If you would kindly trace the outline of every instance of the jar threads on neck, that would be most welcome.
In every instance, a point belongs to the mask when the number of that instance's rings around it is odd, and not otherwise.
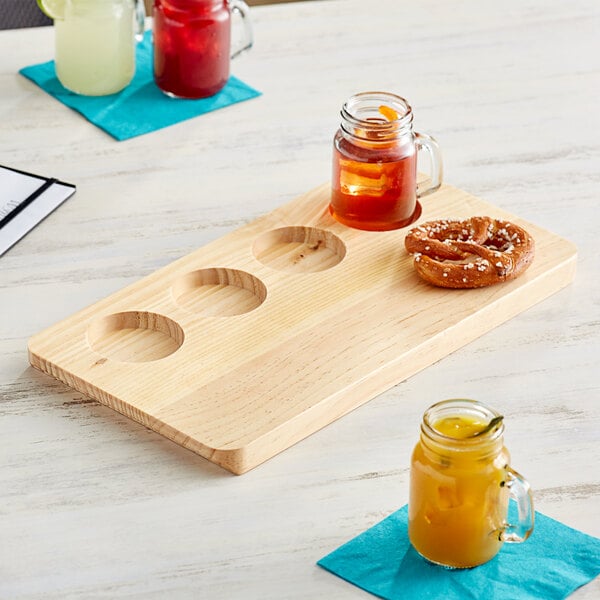
[[[466,399],[453,399],[440,402],[432,406],[424,413],[421,428],[421,440],[425,447],[435,452],[456,454],[477,453],[481,459],[489,454],[495,454],[502,448],[504,427],[501,416],[494,410],[477,401]]]
[[[378,92],[364,92],[355,95],[345,102],[340,112],[341,118],[341,128],[347,135],[375,143],[379,141],[388,141],[404,135],[412,135],[413,112],[410,106],[404,98],[393,94]]]

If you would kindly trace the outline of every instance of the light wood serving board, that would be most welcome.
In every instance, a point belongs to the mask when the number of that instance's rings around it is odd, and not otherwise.
[[[403,246],[406,229],[388,232],[365,232],[341,226],[328,213],[329,185],[324,185],[178,260],[32,337],[29,343],[30,364],[236,474],[245,472],[567,285],[575,277],[576,249],[570,242],[449,185],[423,200],[420,221],[485,215],[511,220],[527,229],[536,241],[536,257],[530,268],[515,281],[476,290],[448,290],[430,286],[419,279]]]

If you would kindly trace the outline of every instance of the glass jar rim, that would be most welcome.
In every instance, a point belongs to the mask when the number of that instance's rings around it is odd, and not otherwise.
[[[410,132],[412,128],[413,114],[412,109],[407,100],[400,96],[389,92],[368,91],[355,94],[348,99],[343,105],[340,113],[342,118],[342,127],[346,132],[356,136],[358,131],[368,131],[375,132],[381,135],[401,135]],[[380,106],[385,106],[397,113],[397,118],[389,119],[389,114],[385,118],[379,110]]]
[[[495,428],[483,434],[464,438],[459,438],[444,434],[434,427],[434,421],[447,416],[455,416],[459,414],[466,414],[481,417],[489,423],[492,419],[502,416],[498,412],[486,405],[476,400],[460,398],[454,398],[441,401],[429,407],[424,413],[421,428],[423,434],[439,443],[448,444],[464,447],[469,447],[480,444],[494,442],[502,438],[504,431],[504,423],[500,422]]]

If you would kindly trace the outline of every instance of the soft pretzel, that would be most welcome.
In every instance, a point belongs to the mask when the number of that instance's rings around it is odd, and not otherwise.
[[[481,216],[463,220],[442,220],[426,222],[410,230],[405,239],[405,247],[414,257],[414,266],[419,276],[433,285],[448,288],[475,288],[487,286],[513,279],[521,274],[532,262],[535,251],[534,239],[522,228],[507,221]]]

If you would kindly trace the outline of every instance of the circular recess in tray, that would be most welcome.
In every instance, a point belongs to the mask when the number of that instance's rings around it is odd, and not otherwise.
[[[346,248],[344,242],[332,232],[315,228],[300,226],[291,226],[268,231],[259,236],[254,243],[253,250],[255,256],[261,263],[276,270],[300,273],[323,271],[336,265],[343,260],[346,253]]]
[[[222,317],[238,315],[249,312],[260,306],[267,296],[267,290],[264,284],[256,277],[244,271],[226,268],[208,268],[190,272],[175,281],[171,289],[174,300],[178,306],[188,311],[207,316],[218,316]]]
[[[173,320],[157,313],[137,311],[128,311],[108,315],[95,320],[88,328],[87,335],[89,346],[104,357],[123,362],[148,362],[164,358],[175,352],[183,343],[184,337],[183,329]]]

